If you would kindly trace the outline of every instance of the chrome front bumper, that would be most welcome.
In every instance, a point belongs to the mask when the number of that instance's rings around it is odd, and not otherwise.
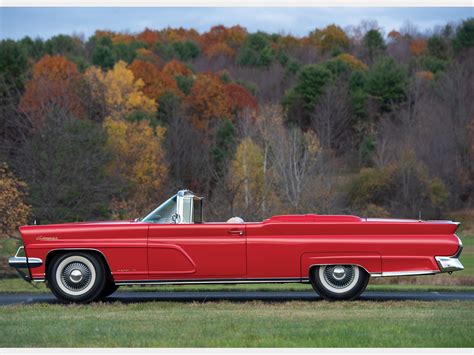
[[[25,256],[20,256],[20,254],[24,249],[23,245],[22,247],[19,247],[15,255],[15,256],[9,258],[8,263],[9,261],[9,266],[15,268],[19,274],[24,280],[30,282],[32,278],[21,269],[25,269],[38,267],[43,265],[43,261],[39,258],[28,258]]]
[[[459,271],[464,269],[464,267],[457,257],[445,257],[437,256],[439,257],[435,257],[436,260],[441,272],[448,272]]]

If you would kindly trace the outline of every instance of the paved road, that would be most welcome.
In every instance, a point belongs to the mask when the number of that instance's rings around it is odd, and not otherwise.
[[[163,292],[117,292],[108,297],[107,301],[112,302],[118,301],[124,303],[160,301],[187,302],[226,301],[240,302],[256,300],[271,302],[300,301],[314,301],[322,299],[317,294],[311,291],[297,292],[257,292],[253,291],[245,292],[169,292],[165,291]],[[450,301],[454,300],[467,301],[474,301],[474,293],[470,292],[366,292],[361,295],[361,300],[372,301],[402,301],[409,300],[432,301]],[[12,294],[0,293],[0,305],[26,304],[41,303],[58,303],[52,294]]]

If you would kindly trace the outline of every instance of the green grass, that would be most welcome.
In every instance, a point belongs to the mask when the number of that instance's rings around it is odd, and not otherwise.
[[[0,328],[2,332],[0,347],[473,347],[474,341],[472,335],[474,328],[474,302],[422,302],[416,301],[394,302],[336,302],[317,301],[276,303],[256,302],[223,302],[189,303],[155,302],[137,304],[105,303],[78,306],[52,305],[47,304],[0,307]]]
[[[460,259],[463,264],[465,268],[462,272],[465,276],[473,276],[474,278],[474,235],[469,235],[471,236],[461,236],[464,248],[462,253]]]

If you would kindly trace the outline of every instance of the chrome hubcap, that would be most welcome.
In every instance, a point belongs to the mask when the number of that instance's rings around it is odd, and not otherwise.
[[[61,274],[61,280],[63,285],[68,289],[72,291],[80,291],[84,289],[88,286],[91,281],[91,271],[88,266],[83,263],[79,262],[73,262],[65,266]]]
[[[81,281],[83,277],[83,275],[81,271],[77,269],[73,269],[75,270],[72,270],[69,276],[70,280],[75,283],[77,283]]]
[[[326,282],[331,286],[335,288],[342,289],[350,285],[354,278],[355,277],[354,268],[352,265],[329,265],[325,267],[323,275]]]
[[[346,275],[345,269],[343,267],[339,266],[338,266],[333,269],[332,276],[334,279],[339,280],[337,281],[343,280]]]

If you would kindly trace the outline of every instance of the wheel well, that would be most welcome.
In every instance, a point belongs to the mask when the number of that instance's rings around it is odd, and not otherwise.
[[[327,264],[316,264],[310,265],[309,269],[308,270],[308,276],[310,279],[311,281],[311,278],[313,270],[314,269],[319,266],[330,265],[339,265],[339,264],[329,263]],[[362,266],[358,264],[354,264],[348,263],[346,264],[340,264],[342,265],[352,265],[357,266],[362,270],[368,275],[370,276],[370,274],[365,267]]]
[[[97,250],[87,249],[83,249],[77,248],[79,249],[60,249],[54,250],[48,253],[46,257],[45,266],[45,278],[48,279],[49,269],[51,263],[54,258],[59,255],[68,253],[76,251],[80,252],[94,255],[98,257],[102,262],[106,270],[107,276],[108,281],[113,281],[113,279],[110,268],[107,261],[105,257],[101,252]]]

